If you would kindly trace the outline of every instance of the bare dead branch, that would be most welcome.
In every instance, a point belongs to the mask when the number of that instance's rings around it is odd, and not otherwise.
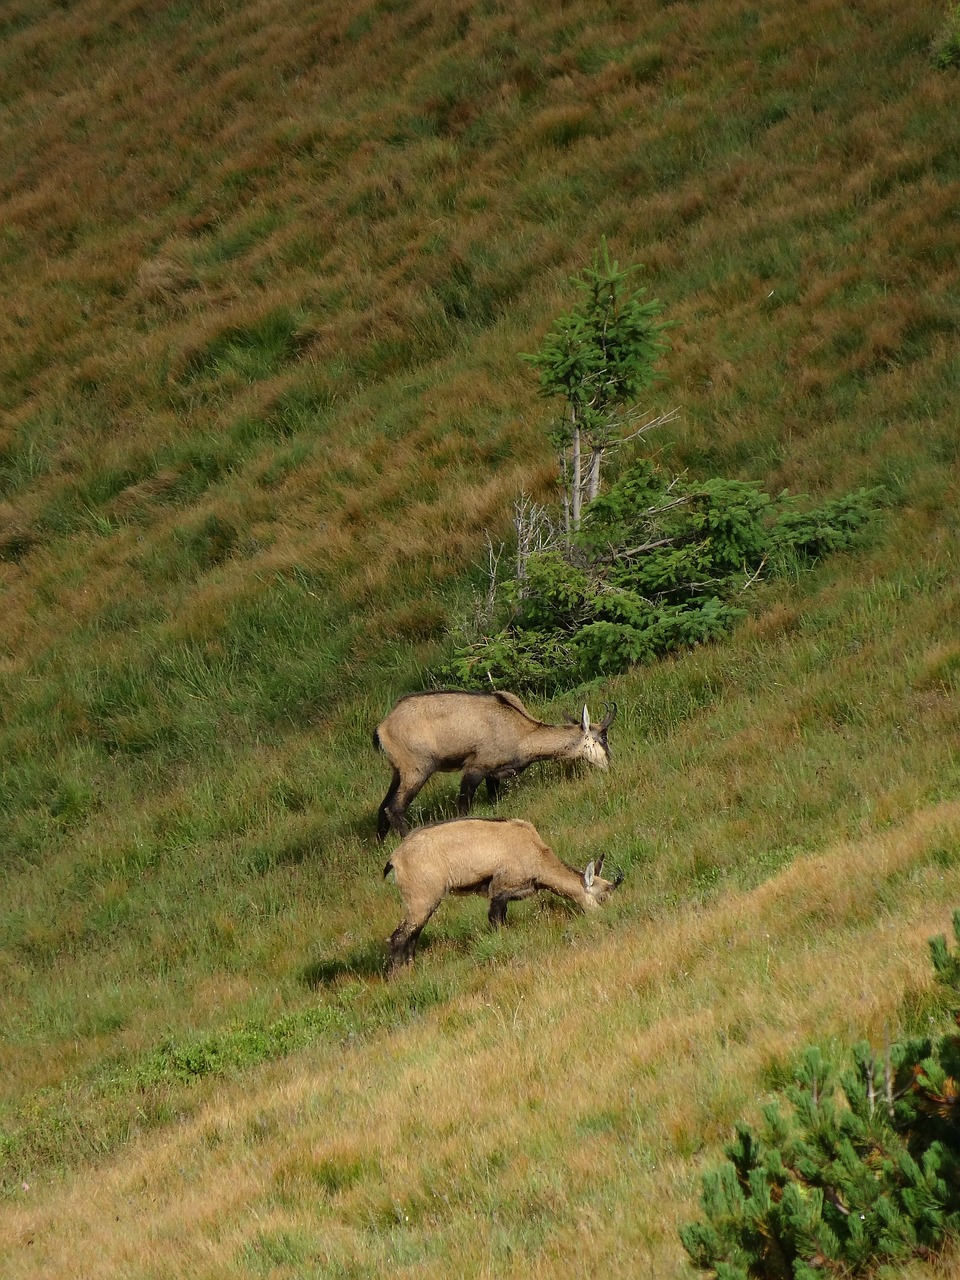
[[[569,423],[564,423],[567,442],[557,449],[560,463],[564,530],[567,535],[580,528],[583,509],[599,495],[603,461],[609,451],[631,441],[641,438],[651,431],[675,420],[680,409],[674,408],[642,421],[643,412],[632,409],[618,415],[611,415],[602,427],[594,431],[585,429],[571,406]]]
[[[850,1210],[842,1202],[836,1189],[831,1187],[825,1187],[824,1192],[825,1196],[842,1215],[849,1216]]]
[[[669,510],[692,501],[694,497],[701,496],[698,494],[688,494],[674,500],[665,504],[647,509],[643,514],[647,517],[651,518]]]
[[[611,445],[618,446],[629,441],[642,437],[648,432],[668,424],[676,419],[679,413],[679,408],[674,408],[658,415],[642,424],[626,436],[619,436],[611,441]],[[617,425],[621,427],[635,421],[639,414],[627,414],[622,417]]]
[[[768,557],[764,556],[756,571],[752,576],[748,578],[740,589],[741,594],[747,590],[757,581],[760,576],[767,561]]]
[[[545,506],[534,502],[524,493],[514,502],[514,524],[516,539],[516,579],[522,583],[527,577],[527,567],[530,556],[557,546],[559,541],[558,531]]]
[[[674,544],[677,539],[673,537],[667,537],[650,541],[637,547],[618,553],[610,559],[614,561],[629,559],[643,553],[660,547]]]

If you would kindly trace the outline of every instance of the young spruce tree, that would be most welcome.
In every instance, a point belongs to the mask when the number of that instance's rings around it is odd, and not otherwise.
[[[635,267],[621,270],[603,242],[590,267],[574,281],[582,294],[579,306],[556,320],[537,353],[522,356],[539,371],[541,395],[562,397],[566,406],[553,434],[559,451],[563,484],[564,532],[579,530],[583,505],[598,496],[603,455],[635,417],[632,408],[638,395],[656,380],[655,362],[668,347],[663,335],[669,324],[657,321],[662,309],[658,300],[644,300],[645,290],[628,288],[628,281]]]

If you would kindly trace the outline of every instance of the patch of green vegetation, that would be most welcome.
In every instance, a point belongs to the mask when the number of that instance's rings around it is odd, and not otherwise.
[[[337,402],[337,391],[323,382],[304,385],[297,385],[282,393],[273,404],[267,420],[271,428],[277,436],[284,438],[304,432],[316,432],[328,419]]]
[[[792,1082],[782,1087],[789,1111],[777,1100],[764,1107],[764,1126],[760,1135],[738,1123],[736,1140],[725,1149],[731,1164],[703,1178],[702,1207],[706,1218],[681,1229],[681,1239],[696,1266],[726,1280],[779,1279],[788,1267],[797,1280],[812,1280],[825,1264],[855,1275],[870,1275],[882,1264],[895,1265],[936,1250],[960,1229],[960,1125],[952,1112],[956,1109],[960,1071],[960,1038],[954,1029],[933,1041],[929,1036],[888,1046],[883,1057],[865,1041],[852,1047],[853,1068],[839,1073],[815,1046],[803,1053]],[[938,979],[950,992],[953,1014],[960,1008],[960,913],[953,913],[957,950],[951,953],[943,934],[930,943]]]
[[[277,212],[272,211],[222,230],[197,252],[197,261],[202,264],[221,264],[243,256],[256,246],[269,239],[273,232],[284,225],[282,217]],[[234,175],[232,185],[243,187],[251,181],[249,175]]]
[[[10,433],[0,446],[0,496],[8,498],[28,488],[50,471],[56,451],[62,442],[67,426],[60,411],[38,411],[29,417]]]
[[[343,1036],[351,1026],[343,1012],[335,1008],[319,1006],[314,1009],[289,1014],[270,1024],[245,1025],[215,1035],[198,1037],[191,1041],[166,1041],[152,1054],[136,1066],[133,1073],[136,1084],[146,1086],[171,1081],[183,1082],[209,1075],[220,1075],[240,1071],[262,1062],[300,1049],[322,1036]]]
[[[930,52],[934,65],[943,70],[960,67],[960,4],[954,4],[950,9],[939,32],[933,41]]]
[[[496,616],[491,631],[461,648],[441,669],[438,677],[468,687],[516,687],[552,693],[616,673],[670,652],[721,637],[747,612],[738,599],[764,573],[786,576],[830,553],[851,548],[860,539],[880,497],[876,491],[860,491],[803,512],[783,495],[773,501],[757,484],[715,479],[696,484],[663,475],[642,463],[626,471],[610,490],[587,506],[582,527],[564,542],[550,528],[531,531],[528,536],[548,548],[522,554],[521,576],[491,585],[498,591]]]
[[[178,577],[186,576],[188,568],[198,572],[204,572],[219,564],[231,555],[237,544],[239,534],[234,524],[212,513],[204,518],[202,522],[175,529],[175,538],[182,551],[181,561],[176,570]]]
[[[340,984],[329,1001],[292,1010],[277,1018],[253,1017],[214,1033],[170,1036],[142,1056],[125,1054],[53,1089],[46,1089],[18,1103],[0,1106],[0,1152],[5,1163],[0,1171],[0,1186],[7,1191],[42,1166],[110,1150],[128,1137],[132,1127],[167,1123],[174,1109],[189,1111],[197,1104],[190,1090],[205,1079],[235,1077],[275,1058],[300,1051],[322,1040],[344,1040],[399,1027],[449,999],[453,989],[449,981],[420,972],[387,985]],[[313,1183],[332,1196],[369,1172],[364,1162],[344,1165],[328,1160],[311,1174]],[[107,1034],[124,1026],[126,1019],[121,1003],[92,1017],[84,1010],[82,1035]],[[381,946],[373,973],[381,975],[386,956]],[[97,926],[110,932],[111,921],[103,919]],[[43,1027],[47,1035],[53,1030],[48,1016]]]
[[[322,1256],[319,1241],[302,1232],[294,1232],[282,1230],[265,1230],[258,1232],[254,1240],[242,1250],[238,1260],[245,1270],[254,1275],[267,1277],[275,1274],[278,1269],[297,1268],[300,1274],[304,1274],[302,1269],[312,1263],[321,1264]]]
[[[278,309],[264,315],[261,319],[244,327],[230,327],[220,333],[188,361],[186,379],[221,379],[233,375],[250,382],[270,377],[299,355],[308,339],[303,336],[307,317],[303,312]]]

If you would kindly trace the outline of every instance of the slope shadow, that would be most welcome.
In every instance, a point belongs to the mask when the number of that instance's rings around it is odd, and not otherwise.
[[[332,986],[345,977],[364,979],[376,977],[388,978],[389,947],[385,942],[369,941],[355,947],[342,956],[323,957],[306,965],[300,972],[300,982],[314,990]],[[446,948],[456,953],[468,953],[475,943],[474,930],[469,930],[460,935],[435,930],[421,935],[415,952],[418,957],[428,954],[434,947]],[[412,971],[407,965],[402,971]]]
[[[383,942],[373,940],[362,943],[343,955],[321,958],[310,963],[301,970],[300,979],[304,985],[314,989],[330,986],[346,976],[361,978],[382,977],[386,974],[387,948]]]
[[[417,827],[456,818],[458,815],[456,794],[429,798],[426,803],[421,803],[419,795],[407,815],[407,820],[411,830]],[[369,813],[345,821],[343,827],[351,835],[363,844],[372,844],[376,836],[378,818],[376,809],[372,809]],[[484,808],[492,809],[488,804],[480,806]],[[397,833],[391,833],[391,837]]]

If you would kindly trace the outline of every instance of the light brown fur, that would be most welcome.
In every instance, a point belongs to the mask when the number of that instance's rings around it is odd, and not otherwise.
[[[376,729],[375,739],[394,767],[394,777],[378,814],[378,836],[382,840],[391,828],[407,835],[406,811],[424,784],[435,772],[463,770],[458,805],[461,816],[468,813],[478,785],[485,779],[490,796],[494,799],[500,782],[541,759],[583,759],[605,769],[610,761],[606,733],[616,711],[612,708],[599,724],[591,724],[586,706],[581,721],[565,725],[549,725],[532,716],[517,696],[506,692],[479,694],[457,691],[412,694],[401,699]]]
[[[449,894],[477,893],[490,899],[489,919],[493,928],[505,923],[507,904],[545,888],[576,903],[583,911],[597,908],[621,882],[600,879],[603,857],[580,873],[561,861],[528,822],[516,819],[459,819],[417,829],[405,838],[386,865],[385,876],[393,869],[404,902],[404,919],[390,938],[390,969],[412,961],[418,935],[441,901]]]

